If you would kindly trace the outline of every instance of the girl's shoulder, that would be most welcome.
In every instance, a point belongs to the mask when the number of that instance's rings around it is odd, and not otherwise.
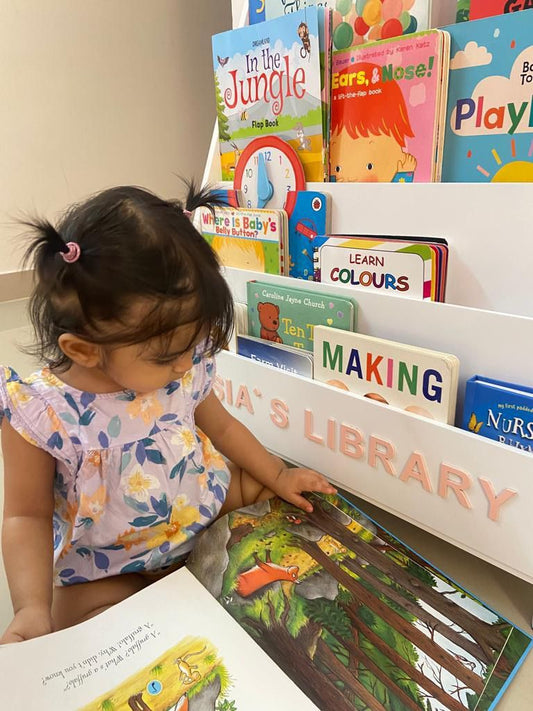
[[[55,458],[64,460],[68,464],[75,460],[76,454],[61,420],[57,413],[60,401],[64,400],[61,390],[61,381],[52,374],[48,368],[43,368],[26,377],[21,377],[13,368],[0,366],[0,424],[5,417],[19,434],[30,443],[52,454]]]

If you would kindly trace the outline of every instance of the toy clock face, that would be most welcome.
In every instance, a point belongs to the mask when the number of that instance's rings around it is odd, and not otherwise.
[[[305,190],[305,175],[301,163],[295,150],[286,142],[276,136],[269,136],[255,139],[248,144],[240,156],[235,170],[234,187],[238,195],[239,207],[248,208],[272,208],[285,209],[290,215],[295,206],[297,190]]]

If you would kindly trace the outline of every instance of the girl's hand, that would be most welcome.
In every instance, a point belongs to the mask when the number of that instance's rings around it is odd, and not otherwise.
[[[4,644],[18,642],[30,639],[47,634],[53,631],[53,623],[50,608],[45,605],[35,605],[21,608],[16,614],[14,618],[0,639],[0,644]]]
[[[325,494],[336,494],[336,489],[322,475],[312,470],[305,468],[290,468],[283,466],[278,475],[271,489],[283,499],[301,508],[309,513],[313,511],[312,505],[306,498],[302,496],[302,492],[311,491],[321,492]]]

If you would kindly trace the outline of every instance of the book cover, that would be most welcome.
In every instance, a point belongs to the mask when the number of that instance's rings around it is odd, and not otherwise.
[[[265,21],[265,4],[264,0],[248,0],[248,20],[250,25],[256,24]]]
[[[470,17],[470,0],[457,0],[457,9],[455,22],[459,23],[460,22],[464,22],[469,21]]]
[[[310,8],[274,20],[232,30],[213,36],[212,43],[220,153],[223,180],[232,180],[239,156],[251,138],[274,134],[288,142],[297,150],[308,181],[324,181],[325,148],[327,136],[323,133],[322,74],[320,60],[318,8]]]
[[[200,210],[200,225],[203,236],[218,255],[223,265],[265,273],[280,274],[283,270],[283,248],[287,235],[287,215],[283,210],[271,209],[252,209],[226,207],[214,209],[214,213],[206,207]]]
[[[216,521],[201,537],[187,565],[99,615],[70,629],[0,648],[3,676],[12,682],[0,684],[0,702],[5,709],[82,709],[86,711],[267,711],[377,709],[384,711],[447,709],[458,711],[493,709],[532,647],[531,637],[447,577],[340,496],[326,498],[312,495],[313,513],[306,513],[276,498],[232,513]]]
[[[458,380],[459,362],[456,356],[449,354],[355,333],[320,326],[315,328],[314,341],[314,379],[400,409],[450,424],[454,422]]]
[[[365,42],[387,39],[433,28],[454,22],[456,10],[456,0],[281,0],[265,0],[265,18],[270,19],[313,5],[328,7],[333,10],[333,46],[335,50],[346,49],[353,45],[359,45]]]
[[[249,336],[237,336],[237,353],[254,361],[298,375],[309,378],[313,378],[313,355],[306,351],[277,343]]]
[[[188,564],[192,571],[248,633],[322,711],[348,711],[368,709],[375,711],[486,711],[493,708],[533,644],[531,637],[505,620],[341,497],[310,496],[314,511],[308,514],[277,499],[231,514],[206,532]],[[209,555],[218,546],[218,555]]]
[[[433,244],[431,240],[409,241],[409,239],[364,236],[337,235],[322,237],[317,241],[320,245],[314,248],[315,280],[325,283],[342,284],[357,289],[363,289],[423,300],[441,300],[446,274],[447,260],[442,258],[447,249],[445,242]]]
[[[476,375],[467,381],[466,386],[462,428],[514,447],[523,451],[533,452],[533,388]]]
[[[454,25],[447,28],[451,37],[451,56],[442,180],[450,182],[528,182],[533,180],[533,9]]]
[[[313,352],[313,332],[316,326],[323,325],[349,330],[356,328],[356,302],[350,299],[298,288],[280,286],[260,281],[247,281],[248,332],[251,336]]]
[[[430,182],[438,178],[440,157],[438,128],[442,106],[446,96],[446,83],[443,79],[447,65],[446,37],[439,29],[395,39],[373,43],[334,53],[332,63],[332,95],[330,117],[330,180],[337,182]]]
[[[470,14],[469,19],[472,20],[480,19],[501,14],[510,13],[533,8],[533,0],[470,0]]]
[[[320,235],[326,234],[330,228],[331,200],[329,194],[315,191],[304,190],[297,193],[295,207],[289,219],[288,258],[288,271],[290,276],[306,280],[314,280],[313,248],[316,242],[321,240]]]

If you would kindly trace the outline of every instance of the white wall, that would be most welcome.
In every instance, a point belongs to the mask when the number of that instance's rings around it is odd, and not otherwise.
[[[15,237],[21,230],[12,223],[24,212],[35,211],[53,217],[68,204],[92,192],[114,184],[141,184],[167,197],[182,195],[176,174],[201,177],[216,116],[210,36],[231,26],[230,0],[34,0],[10,0],[2,3],[0,22],[0,268],[0,273],[17,270],[20,251]]]

